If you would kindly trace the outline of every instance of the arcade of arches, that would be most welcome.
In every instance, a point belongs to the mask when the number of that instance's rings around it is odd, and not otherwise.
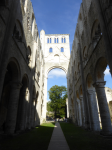
[[[6,133],[11,134],[22,131],[26,129],[31,129],[45,121],[46,117],[47,84],[47,76],[50,70],[54,68],[59,68],[65,71],[67,76],[68,102],[68,117],[76,124],[84,128],[93,130],[94,131],[101,131],[101,133],[107,135],[112,133],[111,118],[112,120],[112,90],[108,88],[105,88],[106,81],[104,79],[104,72],[108,64],[110,69],[110,73],[112,76],[112,4],[111,0],[81,0],[83,1],[81,5],[72,48],[71,54],[70,56],[69,34],[45,34],[44,29],[40,33],[40,38],[32,5],[30,0],[10,0],[0,2],[0,71],[1,69],[0,76],[0,133]],[[54,39],[59,39],[56,43]],[[49,38],[51,42],[47,42]],[[100,128],[102,125],[102,131]],[[52,51],[48,50],[52,49]]]
[[[100,131],[102,134],[107,135],[112,134],[112,91],[110,88],[105,87],[106,82],[104,77],[105,75],[104,73],[108,64],[110,71],[111,76],[112,74],[112,36],[112,2],[109,0],[108,1],[104,0],[84,0],[80,8],[78,20],[74,37],[68,70],[67,76],[68,96],[68,100],[69,116],[74,123],[87,129],[90,129],[94,131]],[[101,131],[100,126],[103,130]]]

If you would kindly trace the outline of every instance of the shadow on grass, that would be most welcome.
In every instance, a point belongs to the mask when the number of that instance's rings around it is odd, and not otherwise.
[[[41,150],[47,150],[52,134],[55,124],[56,123],[50,122],[49,123],[45,123],[38,127],[37,127],[34,129],[26,133],[21,134],[13,138],[4,140],[5,141],[0,142],[0,150],[38,150],[36,149]]]
[[[87,131],[70,123],[60,123],[61,127],[67,141],[70,148],[70,150],[112,150],[112,139],[110,139],[104,138],[97,134],[93,132]]]

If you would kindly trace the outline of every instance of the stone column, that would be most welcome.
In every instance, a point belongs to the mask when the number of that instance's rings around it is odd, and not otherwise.
[[[79,118],[78,117],[79,121],[79,126],[82,126],[82,119],[81,112],[80,101],[78,99],[78,106]]]
[[[37,103],[35,99],[34,106],[34,128],[36,126],[37,122],[36,111],[36,107]]]
[[[39,117],[38,114],[37,109],[38,111],[38,100],[36,98],[35,105],[35,120],[36,118],[35,126],[38,126]]]
[[[78,106],[78,102],[76,100],[76,120],[78,126],[79,124],[79,117]]]
[[[9,134],[13,134],[15,130],[17,117],[17,113],[18,107],[19,98],[20,88],[23,86],[21,85],[23,84],[19,83],[13,82],[15,83],[11,83],[11,89],[9,101],[8,109],[7,113],[6,128],[6,132]]]
[[[92,85],[95,87],[97,95],[99,107],[101,119],[102,125],[102,134],[107,135],[111,134],[112,133],[112,129],[111,124],[110,115],[108,106],[105,92],[105,86],[104,86],[106,82],[97,82]]]
[[[90,110],[91,122],[91,129],[95,131],[99,131],[99,125],[98,116],[98,112],[96,102],[94,98],[94,94],[93,96],[94,92],[93,90],[88,90],[88,98]]]
[[[95,89],[93,91],[94,107],[95,112],[94,112],[96,123],[96,130],[99,131],[101,130],[100,127],[99,114],[98,109],[98,105],[97,107],[98,103],[96,97],[96,92],[94,91]]]
[[[84,109],[83,96],[80,96],[81,108],[82,120],[82,126],[85,127],[85,118]]]
[[[85,116],[85,128],[88,129],[90,128],[90,116],[89,112],[88,103],[87,92],[85,86],[86,88],[86,83],[84,75],[84,73],[83,69],[84,71],[83,67],[83,63],[81,51],[81,46],[79,42],[78,44],[78,48],[80,56],[80,62],[81,66],[80,64],[81,76],[82,85],[83,95],[84,108]],[[80,43],[80,38],[79,41]]]
[[[33,99],[32,106],[32,117],[31,115],[32,119],[32,128],[36,127],[35,126],[35,122],[34,124],[35,120],[35,114],[34,116],[35,112],[35,99]]]
[[[74,71],[75,73],[74,67],[72,67],[72,71],[73,79],[73,95],[74,99],[73,97],[74,103],[74,116],[76,126],[77,124],[77,109],[76,106],[77,108],[76,103],[77,103],[76,100],[77,100],[76,95],[75,86],[75,82]]]
[[[30,109],[29,105],[30,107],[29,98],[29,90],[27,89],[25,94],[25,98],[26,102],[25,100],[26,104],[26,112],[25,116],[26,114],[26,119],[25,128],[28,128],[29,130],[30,122],[30,117],[29,119],[30,116],[29,111],[30,111],[29,107]]]
[[[26,128],[26,124],[27,120],[26,115],[27,104],[27,100],[26,100],[28,95],[28,91],[25,89],[24,91],[23,89],[23,94],[22,98],[23,102],[22,111],[21,109],[22,113],[20,124],[20,130],[24,130]]]
[[[47,104],[46,106],[47,98],[47,75],[45,75],[44,78],[44,98],[43,105],[44,103],[42,110],[42,118],[45,122],[46,120],[46,110]]]

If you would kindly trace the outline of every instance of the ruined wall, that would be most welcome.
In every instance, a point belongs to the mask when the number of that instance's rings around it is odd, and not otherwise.
[[[0,68],[1,72],[0,77],[0,132],[12,133],[23,130],[32,128],[38,125],[40,125],[41,121],[41,105],[44,95],[43,90],[44,66],[44,62],[43,53],[41,49],[41,45],[37,26],[33,9],[32,4],[30,0],[19,0],[17,1],[13,0],[8,1],[0,1],[0,32],[2,36],[0,38]]]
[[[110,68],[110,73],[112,69],[111,66],[111,61],[110,56],[112,56],[111,51],[110,53],[111,46],[111,35],[110,37],[111,32],[108,33],[109,26],[105,26],[104,30],[104,25],[105,25],[106,19],[101,19],[105,17],[104,16],[103,12],[101,15],[102,6],[103,7],[101,3],[99,3],[100,1],[87,0],[83,0],[82,4],[81,4],[79,13],[78,20],[74,36],[74,40],[73,42],[71,55],[68,70],[68,75],[67,79],[68,85],[68,96],[69,110],[70,116],[74,123],[80,126],[96,131],[100,131],[99,125],[98,110],[99,108],[100,112],[101,119],[102,125],[102,133],[105,134],[109,134],[112,132],[111,129],[111,125],[109,109],[105,92],[105,89],[104,72],[108,64]],[[108,8],[110,12],[111,5],[111,1],[108,1]],[[97,93],[98,103],[98,107],[97,109],[96,95]],[[107,16],[111,19],[111,13]],[[102,4],[107,7],[105,2],[105,4]],[[106,43],[110,42],[109,44]]]

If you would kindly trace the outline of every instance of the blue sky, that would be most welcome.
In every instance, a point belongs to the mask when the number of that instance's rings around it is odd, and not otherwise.
[[[39,32],[43,29],[43,31],[44,29],[46,34],[70,34],[70,51],[72,48],[72,44],[74,37],[75,30],[77,22],[78,15],[80,7],[82,0],[31,0],[34,10],[37,25]],[[67,86],[66,76],[64,72],[65,71],[63,71],[59,69],[53,69],[48,75],[48,90],[54,85],[63,85]],[[108,66],[105,72],[105,78],[104,78],[106,82],[106,87],[108,87],[112,88],[111,80],[112,82],[111,76],[109,72],[109,69]],[[49,99],[48,97],[47,100]]]
[[[105,82],[106,80],[106,85],[104,86],[111,88],[112,90],[112,79],[111,75],[109,71],[110,70],[109,67],[108,65],[104,73],[105,74],[104,79]]]
[[[75,30],[78,16],[80,5],[82,1],[83,0],[31,0],[34,9],[36,21],[37,22],[38,30],[41,31],[42,29],[46,31],[44,32],[47,34],[70,34],[70,46],[72,49],[72,44],[74,37]]]

